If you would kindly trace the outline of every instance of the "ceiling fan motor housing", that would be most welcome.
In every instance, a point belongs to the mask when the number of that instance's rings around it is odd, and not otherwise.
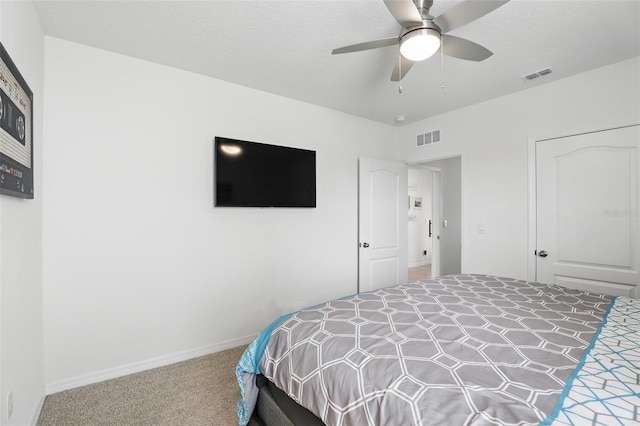
[[[436,32],[439,37],[442,33],[441,29],[433,22],[433,19],[423,19],[422,25],[410,26],[402,28],[399,38],[401,42],[404,37],[413,32],[424,29],[430,30],[431,33],[436,34]]]

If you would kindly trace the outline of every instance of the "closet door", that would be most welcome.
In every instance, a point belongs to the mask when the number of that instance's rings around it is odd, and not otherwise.
[[[638,203],[640,183],[640,125],[627,127],[536,142],[537,249],[536,278],[539,282],[559,284],[568,287],[616,295],[638,297],[640,257],[640,212]]]

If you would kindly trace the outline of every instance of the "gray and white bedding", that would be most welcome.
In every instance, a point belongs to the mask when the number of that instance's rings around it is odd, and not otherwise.
[[[592,370],[580,376],[585,367],[603,365],[598,359],[590,363],[588,355],[593,352],[602,326],[615,298],[526,281],[478,275],[459,275],[391,287],[328,302],[281,318],[269,327],[249,347],[236,369],[243,399],[238,404],[239,424],[246,424],[256,403],[255,374],[261,373],[301,405],[307,408],[328,425],[522,425],[549,424],[555,421],[570,425],[576,419],[589,420],[588,424],[600,424],[598,418],[621,419],[620,424],[638,421],[640,401],[637,363],[640,358],[638,334],[624,333],[629,339],[623,361],[612,361],[611,350],[600,350],[616,368],[626,365],[620,376],[627,379],[621,400],[609,397],[621,384],[610,387],[606,398],[595,397],[590,385],[594,375]],[[626,312],[640,311],[640,305],[626,298]],[[602,400],[626,407],[612,410]],[[601,380],[608,380],[612,373],[608,370],[602,372]],[[615,338],[619,332],[608,333]]]

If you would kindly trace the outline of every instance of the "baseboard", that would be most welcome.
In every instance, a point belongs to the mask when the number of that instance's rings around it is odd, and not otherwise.
[[[104,370],[52,383],[46,384],[46,393],[47,395],[91,384],[132,374],[151,369],[160,367],[210,354],[243,345],[247,345],[254,339],[256,335],[250,335],[213,344],[190,350],[179,352],[126,365],[119,367]]]
[[[429,261],[421,261],[419,262],[414,262],[409,264],[408,267],[410,268],[422,266],[429,265],[432,263]]]
[[[39,403],[36,410],[34,414],[34,416],[31,422],[31,426],[36,426],[41,412],[43,407],[46,395],[43,395],[40,399]]]

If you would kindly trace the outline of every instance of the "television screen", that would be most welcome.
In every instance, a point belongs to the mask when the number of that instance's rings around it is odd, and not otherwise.
[[[220,137],[216,137],[214,151],[215,196],[215,207],[316,207],[316,186],[315,151],[264,144]]]

